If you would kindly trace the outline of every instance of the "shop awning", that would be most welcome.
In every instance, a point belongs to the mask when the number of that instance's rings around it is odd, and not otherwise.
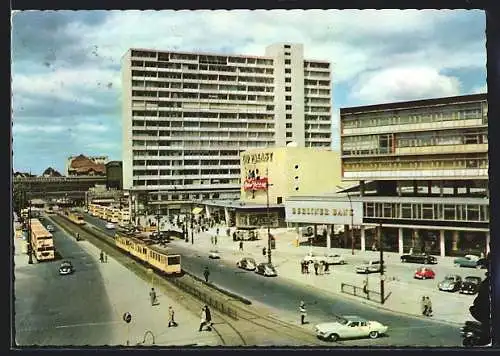
[[[196,215],[200,213],[203,209],[204,208],[197,207],[193,209],[192,212],[195,216]]]

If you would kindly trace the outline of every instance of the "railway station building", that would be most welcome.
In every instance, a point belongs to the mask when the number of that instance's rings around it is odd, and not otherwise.
[[[422,251],[442,256],[488,253],[490,240],[489,223],[488,155],[488,107],[486,94],[470,95],[346,108],[340,109],[341,139],[341,172],[343,183],[352,183],[351,187],[338,194],[292,196],[285,203],[286,218],[288,223],[344,224],[346,228],[341,244],[351,246],[349,228],[354,227],[354,242],[356,249],[377,248],[378,241],[373,227],[378,226],[381,230],[384,249],[402,254],[412,249],[416,252]],[[350,213],[338,215],[346,210]]]

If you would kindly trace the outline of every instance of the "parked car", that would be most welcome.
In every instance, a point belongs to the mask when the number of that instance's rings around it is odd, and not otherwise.
[[[277,272],[273,265],[272,265],[268,263],[261,263],[256,266],[255,272],[264,276],[277,276]]]
[[[381,264],[379,260],[371,260],[369,261],[365,261],[363,264],[356,267],[356,273],[375,273],[380,272]]]
[[[467,276],[462,282],[460,288],[459,293],[464,294],[474,294],[478,293],[480,284],[482,280],[480,277],[472,276]]]
[[[220,259],[220,255],[218,250],[210,250],[208,258],[209,257],[211,259]]]
[[[54,232],[55,230],[54,226],[49,224],[46,228],[48,232]]]
[[[62,275],[68,275],[73,273],[74,271],[74,269],[72,264],[70,261],[64,260],[60,265],[59,270],[59,274]]]
[[[438,285],[438,289],[441,291],[445,291],[454,292],[460,290],[462,282],[462,278],[458,275],[447,275]]]
[[[431,264],[437,264],[437,258],[434,256],[428,254],[422,253],[418,253],[420,254],[405,254],[400,257],[401,262],[406,263],[410,262],[410,263]]]
[[[337,318],[337,321],[317,324],[315,327],[315,331],[318,338],[330,341],[336,341],[339,339],[368,337],[374,339],[386,333],[388,329],[388,327],[376,321],[369,321],[363,318],[356,316],[343,316]]]
[[[423,279],[421,280],[430,279],[434,279],[435,277],[435,272],[431,269],[427,267],[421,267],[417,269],[414,275],[414,278],[417,279]]]
[[[343,256],[338,254],[326,254],[325,257],[325,262],[329,265],[333,265],[342,264],[340,265],[346,264],[346,262]]]
[[[243,269],[252,271],[256,269],[256,263],[254,259],[253,258],[245,257],[237,261],[237,267]]]
[[[455,259],[454,260],[454,265],[461,267],[477,268],[481,268],[482,264],[481,262],[480,264],[480,257],[475,255],[466,255],[463,257],[459,257]]]
[[[107,229],[111,229],[109,230],[114,229],[115,229],[115,225],[113,223],[108,222],[107,224],[106,222],[105,228]]]

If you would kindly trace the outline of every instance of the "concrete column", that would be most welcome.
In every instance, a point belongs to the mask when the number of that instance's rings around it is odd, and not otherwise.
[[[229,226],[230,222],[230,217],[229,210],[226,206],[224,209],[224,210],[226,225]]]
[[[366,244],[365,231],[365,227],[362,225],[360,228],[360,233],[361,247],[361,251],[365,251],[366,249]]]
[[[488,232],[490,231],[486,232],[486,256],[490,251],[490,232]]]
[[[327,239],[326,243],[327,245],[327,249],[331,249],[331,244],[332,234],[327,233]],[[333,228],[330,230],[333,231]]]
[[[360,196],[364,196],[365,190],[365,181],[363,180],[361,181],[360,182]]]
[[[457,251],[458,249],[459,231],[454,230],[452,236],[452,248],[451,246],[452,251]]]
[[[440,245],[440,255],[441,257],[445,257],[445,232],[444,230],[440,230],[440,241],[439,239]]]
[[[403,228],[398,228],[398,250],[400,255],[404,254],[404,250],[403,235]]]

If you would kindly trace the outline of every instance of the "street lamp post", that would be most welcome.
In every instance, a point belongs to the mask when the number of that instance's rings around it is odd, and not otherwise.
[[[32,200],[28,199],[28,219],[27,223],[28,229],[28,244],[27,248],[28,258],[28,264],[33,264],[32,254],[31,235],[32,232],[31,227],[31,201]]]
[[[267,225],[268,245],[268,263],[272,265],[272,258],[271,249],[272,245],[271,243],[270,224],[271,224],[270,217],[269,195],[269,188],[270,186],[269,181],[268,168],[266,168],[266,190],[267,220]]]
[[[354,211],[353,209],[351,197],[350,198],[349,192],[346,192],[350,205],[351,211],[351,226],[350,230],[351,238],[351,243],[352,255],[354,255],[354,249],[355,245],[354,240],[354,232],[353,228],[354,224]],[[336,187],[342,189],[343,189],[342,187],[338,186]]]

